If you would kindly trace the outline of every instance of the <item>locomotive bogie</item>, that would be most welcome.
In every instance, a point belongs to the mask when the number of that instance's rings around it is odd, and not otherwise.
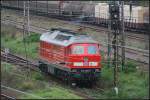
[[[85,68],[78,69],[74,69],[66,68],[66,69],[61,66],[59,66],[55,64],[54,64],[44,61],[41,59],[40,62],[39,67],[41,71],[45,73],[49,73],[56,76],[57,77],[63,80],[68,81],[73,81],[71,82],[80,81],[93,81],[93,82],[98,80],[100,76],[101,70],[102,69],[92,69],[94,68],[90,69],[83,69]]]

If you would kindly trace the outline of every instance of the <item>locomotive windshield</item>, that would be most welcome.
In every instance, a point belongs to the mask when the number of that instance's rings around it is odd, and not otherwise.
[[[72,48],[72,54],[97,54],[98,48],[96,45],[82,44],[78,45],[74,45]]]
[[[97,50],[96,46],[88,46],[88,54],[96,54]]]
[[[84,47],[82,46],[74,46],[72,50],[72,54],[84,54]]]

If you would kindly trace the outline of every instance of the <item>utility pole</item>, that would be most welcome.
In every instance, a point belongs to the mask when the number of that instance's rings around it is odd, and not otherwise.
[[[109,32],[108,33],[108,48],[107,52],[108,50],[107,55],[107,62],[108,60],[107,64],[109,64],[106,66],[110,67],[110,62],[111,56],[110,58],[111,50],[111,44],[110,46],[111,42],[111,23],[110,14],[109,14],[108,27]]]
[[[30,35],[29,30],[30,32],[30,25],[29,12],[29,4],[30,6],[29,1],[23,1],[24,3],[24,20],[23,24],[24,22],[24,27],[27,32],[25,32],[29,35]]]
[[[49,4],[48,0],[47,1],[46,5],[47,7],[47,17],[48,15],[48,4]]]
[[[30,36],[29,31],[29,24],[30,26],[29,21],[29,1],[23,1],[24,5],[24,13],[23,20],[24,18],[23,23],[23,39],[25,51],[26,57],[27,62],[26,62],[28,69],[28,75],[29,77],[30,70],[28,62],[27,58],[28,60],[27,49],[26,38],[29,34]]]
[[[115,1],[112,1],[109,5],[109,9],[110,17],[109,15],[110,19],[110,24],[109,22],[110,26],[110,29],[111,31],[109,35],[108,34],[108,38],[109,42],[112,42],[112,46],[114,53],[113,65],[114,71],[114,88],[117,96],[118,94],[118,73],[119,61],[120,63],[119,58],[119,48],[118,48],[120,36],[122,36],[121,31],[121,29],[124,29],[122,28],[121,27],[120,14],[120,7],[119,2]],[[109,45],[111,43],[108,43],[108,50],[110,50],[111,47]],[[111,33],[113,36],[112,35],[113,39],[111,41],[111,35],[110,37]],[[110,51],[107,52],[109,52],[108,55],[110,52]]]
[[[126,36],[124,30],[124,1],[121,1],[121,30],[122,42],[121,41],[122,49],[122,70],[124,70],[125,64],[125,40]]]
[[[62,9],[61,11],[63,4],[63,2],[65,1],[61,0],[59,2],[59,15],[61,15]]]
[[[132,1],[129,1],[130,7],[129,6],[130,12],[130,21],[132,18]]]

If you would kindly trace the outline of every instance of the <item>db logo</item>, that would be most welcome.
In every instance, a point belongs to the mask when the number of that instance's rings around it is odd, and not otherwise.
[[[88,66],[88,62],[86,62],[88,61],[84,62],[83,66],[84,64],[84,66]]]

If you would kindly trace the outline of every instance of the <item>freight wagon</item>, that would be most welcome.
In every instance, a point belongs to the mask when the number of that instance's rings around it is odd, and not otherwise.
[[[44,15],[49,16],[56,18],[61,18],[59,19],[67,20],[80,19],[81,22],[96,25],[101,26],[108,27],[109,11],[109,7],[108,3],[88,3],[84,1],[64,1],[60,6],[59,1],[30,1],[30,9],[32,12],[36,12],[36,14],[44,16]],[[141,32],[149,32],[149,7],[135,6],[133,6],[131,16],[130,13],[129,5],[124,5],[124,14],[125,30]],[[1,1],[3,7],[19,9],[23,9],[23,1]]]

